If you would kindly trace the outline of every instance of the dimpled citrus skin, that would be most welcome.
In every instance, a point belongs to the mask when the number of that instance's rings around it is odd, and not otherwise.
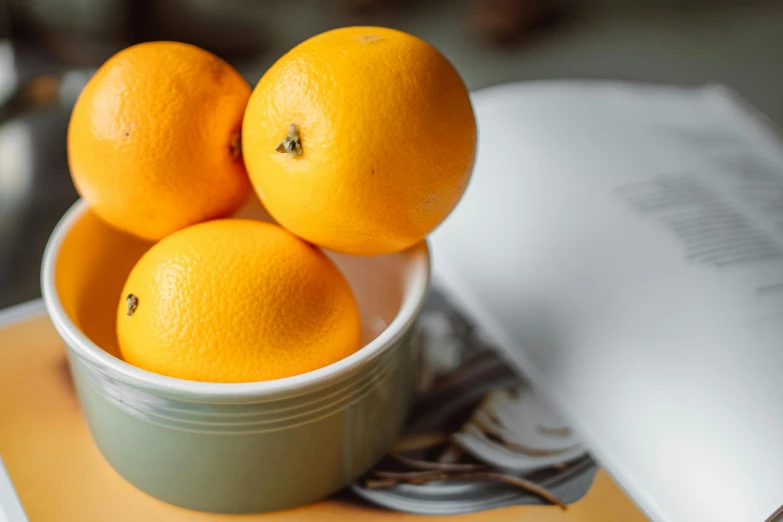
[[[123,49],[101,66],[82,91],[72,112],[68,132],[68,159],[74,185],[96,214],[117,228],[150,240],[157,240],[174,231],[205,220],[228,215],[238,208],[251,190],[239,149],[242,116],[250,93],[250,87],[241,75],[223,60],[195,46],[173,42],[149,42]]]
[[[270,68],[254,89],[243,120],[243,156],[255,191],[276,220],[294,233],[314,243],[330,249],[356,255],[373,255],[400,251],[420,241],[444,219],[457,203],[469,180],[475,156],[476,125],[467,89],[454,67],[431,45],[401,31],[375,27],[350,27],[322,33],[293,48]],[[297,157],[274,150],[286,136],[291,123],[298,125],[303,153]]]
[[[350,287],[337,267],[316,247],[303,241],[279,226],[254,220],[220,219],[192,226],[168,236],[152,247],[133,268],[124,287],[117,314],[117,334],[121,353],[126,362],[159,374],[190,380],[212,382],[250,382],[288,377],[324,367],[353,353],[360,348],[361,327],[358,308]],[[131,293],[138,299],[135,311],[129,317],[126,297]]]

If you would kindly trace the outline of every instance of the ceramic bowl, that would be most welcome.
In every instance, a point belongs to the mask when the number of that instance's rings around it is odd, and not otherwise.
[[[416,320],[426,296],[429,280],[429,256],[426,242],[396,254],[374,257],[353,257],[329,253],[351,284],[361,310],[364,346],[357,353],[326,367],[293,377],[263,382],[229,384],[188,381],[154,374],[125,363],[119,355],[113,322],[124,280],[135,262],[151,245],[104,225],[80,200],[64,216],[50,238],[43,261],[42,286],[45,303],[54,325],[66,345],[71,369],[85,417],[97,446],[116,471],[138,488],[162,500],[191,509],[229,513],[251,513],[289,508],[323,498],[359,477],[387,452],[403,426],[410,395]],[[265,218],[251,207],[242,214]]]

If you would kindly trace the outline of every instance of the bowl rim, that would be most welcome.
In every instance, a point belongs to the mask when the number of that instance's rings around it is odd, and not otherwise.
[[[305,373],[275,380],[241,383],[219,383],[192,381],[161,375],[139,368],[111,355],[91,341],[72,321],[61,304],[55,282],[55,265],[63,242],[75,223],[88,209],[86,201],[80,198],[64,215],[57,224],[48,241],[44,253],[41,272],[42,293],[45,306],[55,328],[69,347],[77,356],[108,376],[133,387],[161,396],[205,402],[223,403],[251,399],[267,399],[297,396],[316,389],[320,389],[351,375],[356,369],[366,365],[389,349],[409,330],[421,311],[429,290],[431,275],[431,262],[429,248],[426,239],[404,251],[410,255],[415,270],[412,280],[404,291],[401,304],[393,320],[377,337],[352,354],[330,365]]]

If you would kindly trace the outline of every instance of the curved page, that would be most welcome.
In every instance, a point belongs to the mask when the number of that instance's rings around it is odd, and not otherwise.
[[[783,501],[783,168],[783,148],[770,128],[721,87],[687,89],[602,83],[547,82],[501,86],[474,94],[480,134],[476,171],[462,202],[432,237],[436,280],[483,326],[508,357],[571,421],[594,453],[653,520],[731,522],[765,520]]]

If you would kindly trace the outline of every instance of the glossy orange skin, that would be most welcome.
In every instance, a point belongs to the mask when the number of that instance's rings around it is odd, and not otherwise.
[[[190,227],[166,237],[143,255],[129,275],[117,311],[117,333],[121,354],[128,363],[159,374],[190,380],[212,382],[250,382],[288,377],[320,368],[346,357],[360,348],[361,325],[358,307],[350,287],[338,268],[318,249],[276,225],[259,221],[238,219],[219,219]],[[130,316],[126,299],[129,294],[136,296],[137,306]]]
[[[102,65],[83,90],[73,110],[68,131],[68,158],[71,174],[77,190],[99,216],[114,226],[144,239],[157,240],[177,230],[202,221],[227,215],[239,207],[251,190],[239,151],[239,137],[243,112],[250,94],[250,87],[237,71],[221,59],[197,47],[177,42],[151,42],[133,46],[119,52]]]
[[[376,255],[402,250],[422,240],[449,214],[465,190],[475,159],[476,125],[467,89],[454,67],[433,46],[404,32],[376,27],[352,27],[325,32],[302,43],[278,60],[264,75],[253,91],[243,122],[243,150],[246,166],[257,195],[277,221],[294,233],[325,248],[356,255]],[[276,147],[285,138],[291,123],[298,125],[303,153],[299,156],[276,152]]]

